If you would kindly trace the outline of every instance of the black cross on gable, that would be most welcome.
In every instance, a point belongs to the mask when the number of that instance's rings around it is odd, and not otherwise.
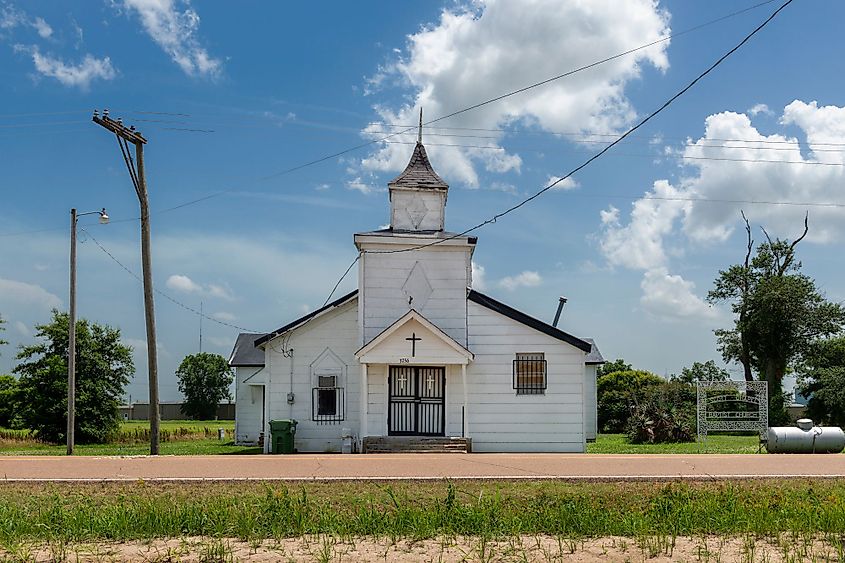
[[[418,337],[416,337],[415,332],[414,332],[411,337],[406,338],[407,341],[411,341],[412,343],[412,357],[415,357],[415,347],[416,341],[421,341],[422,339]]]

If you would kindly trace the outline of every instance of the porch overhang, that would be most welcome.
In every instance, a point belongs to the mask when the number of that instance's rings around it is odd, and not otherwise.
[[[457,364],[466,365],[473,361],[474,355],[468,350],[415,310],[411,309],[354,354],[362,364],[431,365]]]

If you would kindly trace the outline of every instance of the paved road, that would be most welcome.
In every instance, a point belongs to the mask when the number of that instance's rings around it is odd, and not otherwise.
[[[214,456],[62,457],[38,456],[0,457],[0,479],[19,481],[109,480],[113,481],[162,480],[308,480],[462,479],[566,479],[570,480],[745,479],[764,477],[805,478],[845,478],[845,455],[598,455],[576,454],[410,454],[322,455],[299,454],[292,456]]]

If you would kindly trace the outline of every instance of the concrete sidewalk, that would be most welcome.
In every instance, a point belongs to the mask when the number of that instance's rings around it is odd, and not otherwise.
[[[461,479],[546,479],[618,481],[633,480],[693,480],[779,478],[845,478],[845,455],[609,455],[567,454],[374,454],[362,455],[299,454],[290,456],[251,456],[67,457],[37,456],[0,457],[0,478],[9,481],[87,481],[278,480],[328,480]]]

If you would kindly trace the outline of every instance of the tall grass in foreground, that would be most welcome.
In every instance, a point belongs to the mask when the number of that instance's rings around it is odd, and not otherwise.
[[[840,535],[845,533],[845,481],[776,482],[760,481],[736,483],[634,483],[620,484],[541,482],[422,482],[387,485],[375,483],[311,483],[301,486],[253,483],[229,484],[197,484],[0,485],[0,545],[10,545],[23,540],[56,541],[120,540],[188,536],[252,539],[327,534],[342,537],[369,536],[420,539],[448,536],[506,537],[531,534],[573,537],[623,536],[684,536],[752,534],[759,537],[783,533]]]

